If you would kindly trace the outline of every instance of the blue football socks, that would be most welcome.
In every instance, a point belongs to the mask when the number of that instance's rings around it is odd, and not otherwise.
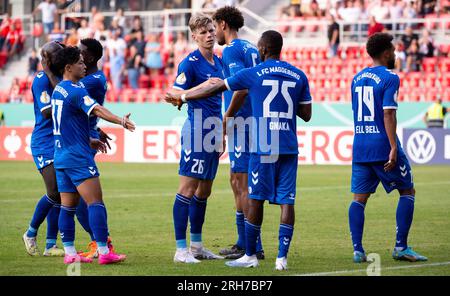
[[[415,200],[414,196],[410,195],[404,195],[399,198],[396,214],[397,231],[396,236],[396,243],[395,247],[401,250],[407,248],[407,240],[410,228],[412,223],[414,210],[414,204]]]
[[[260,233],[261,227],[261,225],[255,225],[251,223],[248,221],[245,222],[246,238],[246,254],[247,256],[251,256],[256,254],[256,249],[257,239]]]
[[[287,256],[292,238],[294,229],[293,225],[285,224],[280,224],[279,229],[279,245],[278,258],[287,257]]]
[[[76,216],[80,224],[86,232],[90,235],[91,241],[95,241],[94,235],[90,226],[89,221],[88,206],[86,202],[85,202],[83,198],[80,198],[79,201],[76,212]]]
[[[189,210],[191,201],[192,200],[180,194],[176,194],[176,197],[174,202],[173,211],[173,216],[175,232],[176,246],[178,248],[187,248],[186,237],[186,233],[189,216]]]
[[[189,211],[190,230],[191,238],[191,243],[202,243],[202,228],[204,223],[207,204],[207,199],[200,199],[194,195],[190,202]]]
[[[107,220],[106,209],[104,204],[100,202],[96,203],[93,203],[88,206],[89,225],[94,235],[95,240],[99,246],[107,245],[108,235],[108,231]]]
[[[362,244],[362,240],[364,224],[365,216],[364,214],[365,206],[364,204],[357,201],[352,201],[352,203],[350,204],[348,216],[349,216],[349,223],[351,236],[353,244],[354,251],[358,251],[364,253],[364,250]]]
[[[245,249],[246,242],[245,241],[245,224],[244,213],[241,211],[236,211],[236,222],[238,237],[238,241],[237,239],[236,245],[242,249]]]
[[[28,237],[35,237],[37,236],[37,232],[40,226],[43,222],[47,216],[49,212],[56,203],[56,202],[51,199],[45,194],[38,202],[35,209],[33,216],[28,229],[27,234]]]
[[[46,249],[49,249],[55,245],[56,245],[57,235],[59,230],[58,219],[59,221],[60,209],[61,205],[59,204],[55,204],[50,210],[47,216],[47,232],[46,245]]]

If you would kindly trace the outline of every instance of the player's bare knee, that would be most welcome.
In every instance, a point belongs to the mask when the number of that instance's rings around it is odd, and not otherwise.
[[[407,189],[399,190],[399,194],[402,195],[410,195],[415,196],[415,192],[416,193],[414,186],[413,188]]]

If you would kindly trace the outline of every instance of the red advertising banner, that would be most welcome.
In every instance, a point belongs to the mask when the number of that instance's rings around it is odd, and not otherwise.
[[[30,146],[31,139],[31,135],[33,128],[29,127],[0,127],[0,160],[32,160],[32,154]],[[98,153],[96,157],[96,161],[120,162],[124,162],[124,130],[121,128],[104,128],[103,130],[108,133],[109,137],[113,140],[109,140],[111,148],[107,154]]]

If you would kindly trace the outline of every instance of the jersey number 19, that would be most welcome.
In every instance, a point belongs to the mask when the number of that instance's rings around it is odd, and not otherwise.
[[[362,107],[363,102],[367,107],[369,111],[370,115],[368,115],[364,116],[364,121],[374,121],[374,100],[373,87],[371,86],[364,86],[362,87],[360,86],[355,88],[355,92],[357,93],[358,97],[358,108],[357,119],[358,121],[362,121],[362,111],[363,105]]]

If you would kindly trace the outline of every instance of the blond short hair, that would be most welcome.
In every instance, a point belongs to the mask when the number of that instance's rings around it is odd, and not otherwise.
[[[196,13],[190,18],[189,22],[189,26],[192,33],[193,33],[199,29],[207,26],[208,24],[212,23],[212,19],[208,16],[204,14],[200,13]]]

